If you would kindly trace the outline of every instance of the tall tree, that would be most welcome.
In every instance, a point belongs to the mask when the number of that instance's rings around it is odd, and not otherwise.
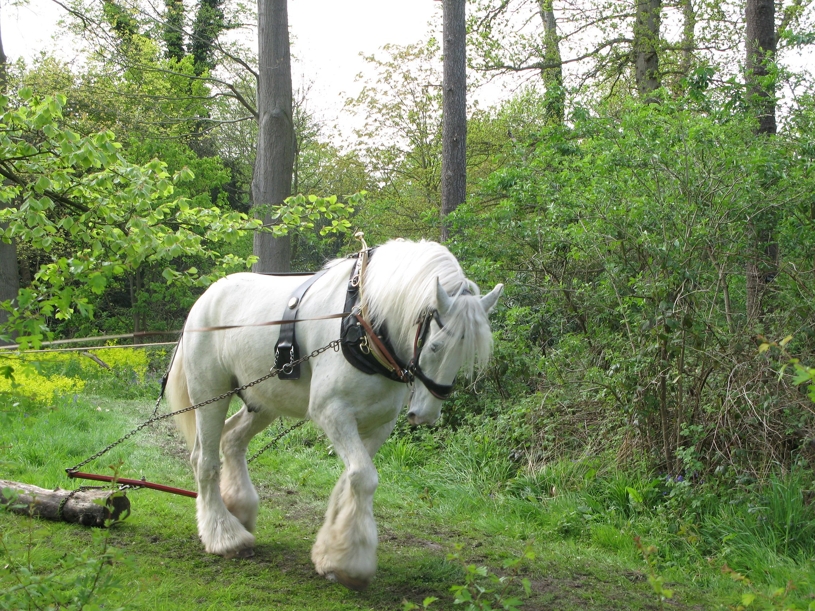
[[[693,54],[696,44],[696,35],[697,13],[692,0],[683,0],[682,4],[683,18],[683,33],[681,45],[681,58],[679,68],[679,74],[680,78],[689,76],[693,67],[694,58]]]
[[[757,134],[776,134],[775,99],[775,86],[768,77],[776,52],[775,13],[775,4],[773,0],[747,0],[745,16],[745,43],[746,49],[745,68],[748,93],[754,102],[759,123]]]
[[[563,80],[562,59],[556,21],[553,4],[553,0],[538,0],[541,19],[543,24],[544,36],[544,67],[540,68],[545,88],[547,101],[546,106],[547,122],[561,124],[564,120],[565,106],[565,92]]]
[[[223,0],[200,0],[192,30],[190,49],[194,59],[197,73],[202,74],[213,69],[216,65],[214,48],[220,34],[225,27],[223,5]]]
[[[662,0],[636,0],[636,17],[634,27],[634,34],[633,47],[635,58],[635,78],[638,92],[641,98],[649,100],[652,93],[660,87],[659,60],[658,50],[660,38],[660,29]]]
[[[183,0],[165,0],[166,11],[163,26],[163,35],[165,46],[165,56],[169,59],[174,59],[180,62],[184,57],[185,53],[184,44],[184,7]]]
[[[258,0],[258,61],[259,65],[257,103],[259,132],[252,188],[253,205],[262,218],[265,226],[272,223],[270,206],[282,204],[291,194],[295,144],[294,137],[290,48],[288,25],[287,0]],[[259,258],[254,269],[259,272],[284,272],[290,269],[290,241],[288,236],[276,237],[269,233],[255,233],[254,244],[254,254]]]
[[[16,243],[12,238],[8,242],[0,239],[0,302],[16,300],[19,289],[19,275]],[[0,94],[5,95],[7,88],[7,58],[4,52],[2,41],[2,34],[0,30]],[[0,325],[6,324],[8,318],[7,310],[0,309]],[[0,203],[0,208],[8,207],[8,203]],[[6,225],[0,225],[0,233],[6,229]],[[0,338],[0,345],[7,343]]]
[[[2,32],[0,28],[0,93],[5,94],[7,86],[7,58],[4,52],[2,41]]]
[[[770,70],[776,54],[775,7],[774,0],[747,0],[745,16],[745,45],[746,49],[745,78],[748,93],[758,121],[756,132],[759,136],[771,136],[776,133],[775,98],[775,87],[770,76]],[[762,312],[762,297],[768,283],[775,275],[777,267],[778,248],[773,239],[775,221],[771,210],[759,210],[751,217],[749,225],[753,240],[753,250],[746,265],[746,307],[748,321],[757,321]]]
[[[441,238],[445,242],[449,237],[449,228],[445,218],[466,199],[466,33],[465,0],[443,0],[443,123],[442,146],[442,171],[441,186],[442,204],[441,213],[442,217]]]

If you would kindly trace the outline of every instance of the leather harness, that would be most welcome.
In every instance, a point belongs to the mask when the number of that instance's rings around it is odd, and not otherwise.
[[[279,337],[275,347],[275,368],[281,371],[278,375],[279,379],[295,380],[300,378],[300,363],[284,368],[284,366],[296,361],[301,357],[295,334],[296,326],[295,322],[301,301],[306,293],[313,284],[329,270],[325,269],[314,274],[299,286],[292,294],[283,313],[282,319],[284,323],[281,327]]]
[[[419,365],[419,358],[430,332],[431,321],[435,320],[440,327],[444,327],[436,310],[426,311],[417,321],[418,327],[414,342],[413,356],[407,364],[402,364],[396,356],[384,321],[377,334],[361,313],[359,301],[361,281],[365,260],[373,255],[375,248],[369,248],[348,257],[358,259],[352,269],[347,288],[343,312],[351,312],[342,319],[340,340],[342,352],[347,361],[357,369],[369,375],[381,375],[401,383],[412,383],[416,377],[423,383],[430,393],[439,399],[447,399],[452,392],[453,385],[438,384],[424,373]],[[306,293],[313,284],[329,270],[325,269],[313,275],[294,290],[284,311],[283,320],[287,322],[281,326],[280,336],[275,347],[275,368],[280,369],[299,358],[300,352],[296,341],[295,326],[299,307]],[[279,379],[300,379],[299,364],[280,372]]]

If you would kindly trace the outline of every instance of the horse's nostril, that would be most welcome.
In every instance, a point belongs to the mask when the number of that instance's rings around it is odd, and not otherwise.
[[[411,419],[415,418],[415,412],[412,412],[412,411],[408,413],[408,418]]]

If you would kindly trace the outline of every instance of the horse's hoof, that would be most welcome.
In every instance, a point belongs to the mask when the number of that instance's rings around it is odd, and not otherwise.
[[[327,574],[326,577],[329,581],[335,581],[349,589],[356,591],[363,591],[369,586],[369,579],[358,578],[352,577],[341,571],[336,571]]]
[[[227,553],[222,556],[226,559],[241,559],[250,558],[254,556],[254,549],[250,547],[249,548],[245,548],[232,552]]]

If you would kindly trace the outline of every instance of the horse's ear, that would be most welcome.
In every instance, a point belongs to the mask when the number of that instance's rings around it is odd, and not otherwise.
[[[453,301],[449,294],[445,291],[437,276],[436,291],[436,295],[437,301],[436,306],[440,315],[444,316],[451,308]]]
[[[485,312],[488,314],[493,310],[503,290],[504,285],[499,283],[491,292],[481,298],[480,302]]]

